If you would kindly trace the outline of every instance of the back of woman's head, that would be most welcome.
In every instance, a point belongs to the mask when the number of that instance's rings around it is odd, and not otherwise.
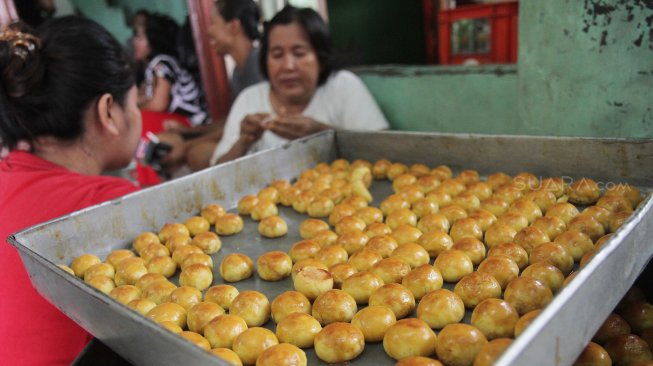
[[[90,20],[74,16],[52,19],[45,23],[33,34],[5,29],[0,37],[0,138],[3,146],[13,149],[20,140],[31,142],[42,136],[51,136],[64,141],[72,141],[82,136],[85,131],[84,114],[101,95],[109,92],[118,103],[123,104],[127,93],[134,83],[129,62],[120,45],[104,28]]]
[[[150,59],[162,54],[176,57],[178,56],[176,39],[178,39],[179,27],[175,21],[168,16],[159,14],[148,14],[145,21],[145,32],[150,48],[151,52],[149,56]]]
[[[289,5],[287,5],[268,22],[265,24],[263,37],[261,41],[260,64],[261,69],[265,77],[268,78],[267,61],[267,54],[269,50],[269,37],[270,33],[275,26],[297,23],[304,29],[317,56],[320,67],[320,72],[318,80],[318,85],[322,85],[326,81],[334,67],[330,34],[328,26],[317,12],[310,8],[299,8]]]
[[[225,21],[230,21],[235,19],[239,20],[242,28],[247,37],[252,41],[260,38],[259,26],[260,14],[257,4],[252,0],[216,0],[215,3],[220,14]]]

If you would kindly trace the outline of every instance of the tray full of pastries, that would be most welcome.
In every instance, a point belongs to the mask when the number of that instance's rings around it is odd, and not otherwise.
[[[633,349],[613,342],[589,343],[619,303],[625,314],[653,314],[653,306],[637,295],[624,297],[653,254],[649,239],[652,232],[653,140],[385,132],[327,131],[277,148],[263,151],[23,230],[11,236],[9,241],[18,249],[35,287],[62,311],[133,364],[302,365],[349,363],[356,365],[567,365],[591,352],[613,356]],[[650,342],[650,316],[624,315],[640,345]],[[643,345],[639,357],[651,357]]]

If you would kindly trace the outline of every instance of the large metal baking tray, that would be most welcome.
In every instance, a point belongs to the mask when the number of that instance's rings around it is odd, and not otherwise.
[[[103,258],[112,250],[129,247],[131,240],[142,231],[156,231],[166,222],[178,222],[198,213],[201,206],[214,202],[233,209],[242,195],[255,193],[274,179],[290,179],[319,162],[330,161],[336,158],[377,160],[383,158],[408,164],[423,163],[432,166],[447,164],[454,170],[475,169],[484,174],[501,171],[511,174],[526,171],[545,177],[550,176],[589,177],[603,183],[627,182],[642,188],[653,186],[653,140],[504,136],[422,133],[329,131],[276,148],[265,151],[108,202],[26,229],[11,236],[9,240],[18,250],[36,289],[75,321],[128,360],[136,365],[225,364],[218,359],[118,303],[56,267],[60,263],[69,263],[75,257],[84,253],[93,253]],[[541,315],[512,345],[497,364],[502,365],[570,365],[648,262],[653,254],[653,243],[648,239],[653,231],[653,199],[649,196],[609,243],[554,299]],[[244,232],[232,237],[223,237],[223,249],[213,257],[216,265],[225,254],[238,251],[247,253],[254,259],[265,251],[277,249],[286,250],[298,239],[297,226],[305,217],[283,208],[281,214],[289,223],[289,235],[279,239],[263,239],[256,232],[256,224],[246,218]],[[289,279],[279,282],[264,282],[255,277],[235,284],[240,290],[255,289],[263,292],[271,299],[292,286]],[[364,354],[351,363],[356,364],[391,365],[395,362],[386,356],[380,344],[367,345]],[[310,364],[319,364],[312,350],[307,350]],[[214,284],[222,281],[216,273]],[[274,329],[271,321],[266,327]]]

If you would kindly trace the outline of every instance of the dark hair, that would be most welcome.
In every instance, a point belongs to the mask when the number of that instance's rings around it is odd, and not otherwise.
[[[169,55],[177,58],[177,43],[179,26],[177,24],[173,19],[168,16],[159,14],[148,14],[146,18],[145,27],[145,34],[148,40],[151,51],[149,58],[151,59],[161,54]]]
[[[83,116],[88,107],[101,95],[109,92],[119,104],[124,105],[126,94],[134,84],[133,76],[128,60],[119,43],[100,25],[90,20],[74,16],[52,19],[38,28],[35,35],[13,32],[4,32],[0,38],[0,138],[3,146],[13,149],[20,140],[31,142],[39,136],[52,136],[61,140],[72,141],[83,135],[85,131]]]
[[[238,19],[245,33],[250,40],[256,40],[260,38],[259,26],[260,14],[257,4],[252,0],[216,0],[215,5],[223,19],[230,21],[234,19]]]
[[[332,47],[330,35],[328,27],[319,14],[311,8],[299,8],[289,5],[287,5],[268,22],[265,24],[263,36],[261,42],[260,61],[259,59],[261,69],[266,79],[269,78],[267,67],[267,54],[269,50],[269,36],[272,29],[278,25],[287,25],[293,23],[297,23],[305,30],[311,44],[317,56],[320,67],[320,72],[318,80],[318,85],[322,85],[326,81],[334,67],[332,55]]]

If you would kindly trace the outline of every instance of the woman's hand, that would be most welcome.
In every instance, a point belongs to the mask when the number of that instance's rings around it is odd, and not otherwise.
[[[253,144],[260,139],[262,135],[265,131],[264,125],[264,121],[269,118],[269,114],[263,113],[254,114],[246,115],[244,119],[241,121],[239,142],[245,144],[249,148]]]
[[[265,128],[286,139],[292,140],[303,137],[326,130],[331,129],[331,127],[325,124],[308,117],[301,115],[286,115],[284,116],[279,116],[265,124]]]

